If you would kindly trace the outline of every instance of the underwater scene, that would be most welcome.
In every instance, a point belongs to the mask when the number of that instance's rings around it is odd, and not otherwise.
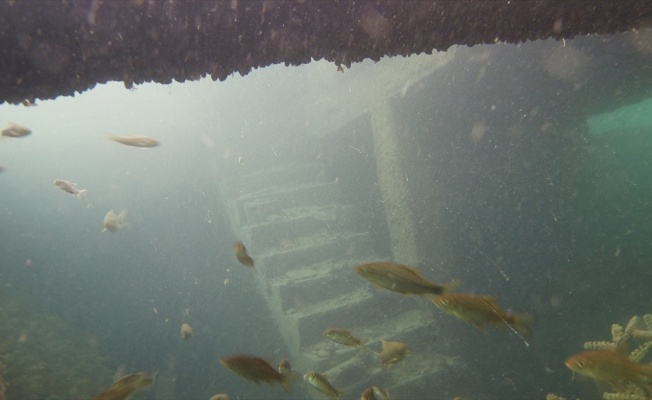
[[[645,78],[652,63],[652,31],[616,35],[452,48],[445,52],[361,62],[347,67],[316,60],[301,67],[273,66],[215,83],[208,78],[186,83],[126,85],[116,81],[73,96],[0,107],[0,399],[215,399],[589,399],[650,400],[652,393],[652,94]]]

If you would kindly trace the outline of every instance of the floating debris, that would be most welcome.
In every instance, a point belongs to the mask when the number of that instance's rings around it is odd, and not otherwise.
[[[103,223],[104,227],[103,232],[107,231],[115,233],[122,229],[126,226],[125,221],[127,213],[125,208],[117,215],[112,208],[105,216]]]
[[[304,380],[309,383],[312,387],[321,392],[325,394],[329,397],[340,399],[343,393],[332,386],[328,379],[322,375],[318,373],[314,372],[309,372],[303,375]]]
[[[289,393],[290,387],[289,377],[280,373],[275,369],[266,361],[258,357],[250,355],[236,355],[220,359],[220,362],[224,367],[248,380],[255,382],[257,384],[262,381],[271,385],[278,383],[283,387],[285,391]]]
[[[508,311],[503,310],[498,306],[496,297],[489,296],[455,293],[450,293],[442,295],[435,296],[432,301],[437,307],[450,314],[466,322],[474,325],[479,328],[489,325],[499,327],[508,326],[520,334],[527,337],[531,336],[531,332],[528,325],[534,318],[528,314],[514,314]]]
[[[85,189],[78,189],[77,184],[66,180],[60,179],[55,179],[54,184],[64,192],[76,195],[80,200],[84,200],[85,193],[88,191]]]
[[[33,132],[25,126],[12,122],[8,122],[10,123],[0,132],[0,136],[4,137],[17,138],[26,136],[31,134]]]
[[[154,382],[154,378],[143,372],[136,373],[125,376],[117,380],[105,391],[94,397],[93,400],[125,400],[134,393],[148,387]]]
[[[421,272],[416,268],[399,264],[387,262],[375,262],[356,266],[356,272],[364,278],[378,286],[386,289],[404,294],[411,294],[430,297],[432,295],[437,295],[442,294],[458,285],[458,283],[443,285],[430,281],[422,276]]]
[[[148,148],[155,147],[160,145],[159,141],[151,137],[140,135],[136,135],[120,136],[110,135],[109,139],[125,145],[136,147],[144,148]]]
[[[193,329],[190,325],[186,323],[182,323],[180,330],[182,339],[186,340],[192,337],[193,335]]]
[[[408,356],[410,352],[410,348],[406,344],[399,342],[386,341],[382,340],[382,350],[379,354],[381,361],[383,369],[387,368],[404,360]]]
[[[246,248],[243,243],[238,241],[233,244],[233,251],[237,260],[243,265],[251,267],[254,267],[254,260],[249,256]]]

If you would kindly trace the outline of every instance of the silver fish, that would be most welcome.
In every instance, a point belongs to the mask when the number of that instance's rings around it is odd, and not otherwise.
[[[5,137],[17,138],[29,135],[33,132],[25,126],[11,122],[0,132],[0,136]]]
[[[104,228],[102,231],[103,232],[107,231],[115,233],[122,229],[126,226],[125,222],[126,216],[126,209],[123,209],[119,214],[115,214],[112,208],[106,215],[103,222]]]
[[[136,147],[147,148],[155,147],[160,145],[159,141],[151,137],[141,135],[137,135],[119,136],[110,135],[109,139],[125,145]]]
[[[54,184],[59,188],[65,192],[76,195],[79,199],[83,199],[85,194],[88,191],[85,189],[81,189],[77,188],[77,184],[66,180],[59,179],[54,180]]]

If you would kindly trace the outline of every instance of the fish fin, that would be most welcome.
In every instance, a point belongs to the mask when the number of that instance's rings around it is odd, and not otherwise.
[[[443,289],[441,294],[447,293],[447,292],[456,290],[458,288],[462,285],[462,281],[458,279],[454,279],[454,280],[447,284],[443,285]]]
[[[514,329],[522,335],[526,337],[531,337],[532,333],[528,325],[534,320],[534,315],[527,313],[523,314],[513,314],[513,320],[510,324]]]
[[[107,231],[107,229],[105,228],[100,232],[103,233]]]
[[[291,393],[291,386],[292,380],[291,380],[289,375],[282,375],[283,377],[281,384],[286,393]]]
[[[87,191],[87,189],[81,189],[83,190],[79,190],[76,196],[79,198],[77,199],[83,200],[85,199],[85,195]]]
[[[498,300],[496,296],[488,295],[483,295],[481,296],[480,296],[483,301],[495,307],[496,306],[498,305]]]

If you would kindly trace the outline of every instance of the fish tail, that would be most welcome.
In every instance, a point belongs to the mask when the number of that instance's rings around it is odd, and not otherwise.
[[[281,384],[286,393],[291,393],[291,383],[292,379],[290,379],[290,377],[286,375],[282,375],[283,378]]]
[[[460,287],[462,284],[461,280],[457,279],[454,279],[454,280],[447,284],[445,284],[441,294],[443,294],[450,291],[453,291]]]
[[[87,189],[81,189],[83,190],[79,190],[76,196],[79,198],[77,199],[83,200],[85,199],[85,195],[87,191]]]
[[[127,225],[126,220],[127,214],[127,210],[125,209],[123,209],[118,216],[118,224],[120,229],[125,228]]]
[[[522,335],[526,337],[531,337],[532,333],[528,325],[533,321],[534,317],[532,314],[512,314],[512,320],[510,324],[514,329]]]

